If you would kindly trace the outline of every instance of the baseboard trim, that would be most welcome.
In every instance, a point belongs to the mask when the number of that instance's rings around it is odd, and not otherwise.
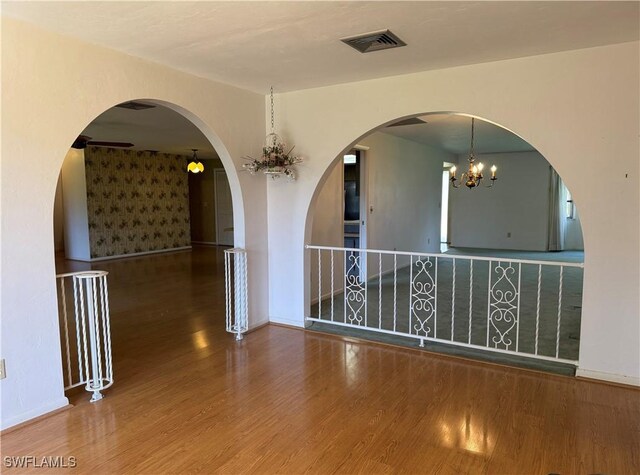
[[[594,381],[613,383],[623,385],[625,386],[640,387],[640,378],[631,376],[622,375],[611,373],[578,368],[576,371],[576,378],[586,379]]]
[[[280,325],[298,328],[305,328],[305,320],[303,319],[302,321],[285,318],[269,316],[269,323],[272,323]]]
[[[246,333],[250,333],[259,329],[269,324],[269,320],[263,320],[261,321],[250,324]]]
[[[97,262],[123,258],[136,257],[155,254],[172,252],[188,250],[192,250],[192,246],[185,246],[183,247],[172,248],[157,250],[149,251],[134,253],[111,256],[100,257],[96,258],[87,259],[69,259],[72,260],[79,260],[85,262]]]
[[[11,417],[5,420],[2,420],[2,424],[0,434],[3,435],[11,431],[16,430],[37,421],[50,416],[56,413],[69,408],[72,407],[66,397],[62,397],[62,398],[33,410],[28,411],[17,416]]]
[[[217,242],[201,241],[192,241],[192,244],[207,246],[217,246],[218,244]]]

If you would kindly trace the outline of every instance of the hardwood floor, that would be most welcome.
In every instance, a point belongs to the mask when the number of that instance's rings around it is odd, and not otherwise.
[[[115,382],[102,401],[91,405],[85,392],[72,395],[75,407],[2,435],[2,456],[75,456],[78,467],[60,472],[93,473],[436,473],[521,473],[525,474],[640,473],[640,391],[632,389],[474,362],[271,325],[251,333],[240,343],[224,332],[224,289],[221,252],[214,249],[199,249],[189,252],[101,263],[94,267],[109,270]],[[46,469],[32,469],[19,472],[44,473]]]

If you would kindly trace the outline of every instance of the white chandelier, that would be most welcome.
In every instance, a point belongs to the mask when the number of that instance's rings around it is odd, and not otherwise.
[[[250,162],[242,166],[252,174],[254,174],[261,171],[272,178],[276,178],[282,175],[286,176],[291,180],[295,179],[294,165],[302,162],[302,158],[292,154],[295,145],[288,149],[282,140],[275,132],[273,87],[272,86],[270,91],[271,109],[271,132],[266,137],[265,144],[262,150],[261,157],[257,159],[249,156],[242,157]]]

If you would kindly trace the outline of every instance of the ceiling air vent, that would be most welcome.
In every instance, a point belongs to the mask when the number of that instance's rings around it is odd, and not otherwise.
[[[407,44],[404,42],[389,30],[382,30],[380,31],[374,32],[341,39],[341,41],[362,53],[366,53],[376,51],[404,46]]]
[[[122,103],[115,106],[116,107],[134,110],[141,110],[148,109],[156,107],[155,105],[142,103],[140,102],[130,101],[128,102]]]
[[[387,127],[405,126],[410,125],[426,124],[427,122],[417,117],[413,118],[411,118],[402,120],[389,125]]]

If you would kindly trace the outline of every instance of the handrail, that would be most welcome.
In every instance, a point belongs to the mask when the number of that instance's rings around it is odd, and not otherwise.
[[[83,271],[79,271],[57,274],[56,273],[56,278],[63,278],[76,276],[81,275],[96,277],[108,275],[108,271],[98,270],[87,270]]]
[[[492,257],[437,253],[412,252],[402,251],[395,251],[371,249],[350,248],[312,245],[306,244],[305,249],[344,251],[360,252],[390,255],[399,255],[425,257],[433,257],[449,259],[457,259],[498,262],[498,261],[524,264],[562,266],[567,267],[584,268],[584,263],[579,263],[556,261],[536,260],[520,259],[507,257],[501,258],[496,256]]]

